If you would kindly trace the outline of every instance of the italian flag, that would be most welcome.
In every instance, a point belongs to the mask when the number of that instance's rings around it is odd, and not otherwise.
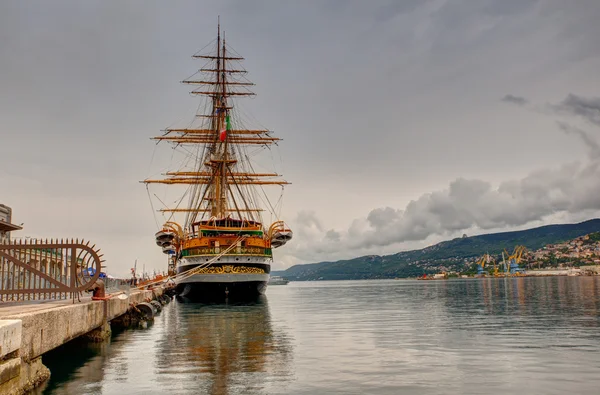
[[[225,140],[227,136],[227,131],[232,129],[231,128],[230,117],[228,114],[225,118],[225,124],[223,128],[221,130],[219,136],[219,138],[221,142],[225,141]]]

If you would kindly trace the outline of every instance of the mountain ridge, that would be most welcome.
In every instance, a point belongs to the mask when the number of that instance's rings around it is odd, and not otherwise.
[[[448,240],[417,250],[404,251],[388,255],[368,255],[345,260],[331,261],[295,265],[283,271],[273,271],[272,275],[280,275],[294,281],[323,280],[344,280],[413,277],[443,271],[460,271],[466,268],[471,260],[486,253],[499,254],[504,249],[511,251],[517,245],[523,245],[531,250],[541,248],[546,245],[565,241],[594,232],[600,231],[600,219],[596,218],[578,223],[570,224],[552,224],[525,230],[493,233],[467,237],[461,237]]]

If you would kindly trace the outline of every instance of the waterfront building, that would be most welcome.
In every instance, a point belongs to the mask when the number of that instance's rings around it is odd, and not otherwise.
[[[23,227],[16,225],[12,224],[12,209],[4,204],[0,204],[0,244],[7,243],[11,240],[10,239],[11,231],[21,230]]]

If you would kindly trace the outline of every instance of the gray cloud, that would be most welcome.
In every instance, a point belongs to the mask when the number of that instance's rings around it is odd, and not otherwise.
[[[586,212],[599,213],[600,206],[600,143],[586,131],[562,121],[557,121],[558,128],[568,135],[576,137],[585,144],[589,151],[587,162],[575,162],[558,167],[535,171],[523,178],[504,182],[495,187],[489,182],[476,179],[459,178],[451,182],[446,189],[424,194],[418,198],[409,202],[403,210],[390,207],[372,209],[365,218],[355,220],[346,232],[335,232],[337,244],[331,246],[329,231],[323,239],[319,234],[312,241],[313,251],[326,256],[341,248],[360,253],[368,253],[378,249],[403,243],[423,241],[433,236],[451,236],[467,231],[513,228],[536,222],[560,213],[575,214]],[[591,117],[590,113],[582,110],[592,108],[594,100],[582,100],[574,95],[570,95],[562,104],[573,115]],[[525,99],[508,95],[503,101],[526,103]]]
[[[339,242],[341,239],[341,234],[333,229],[331,229],[325,233],[325,239],[326,239],[332,242]]]
[[[561,103],[553,106],[558,112],[563,112],[576,115],[595,125],[600,125],[600,97],[592,98],[587,98],[579,96],[570,93]]]
[[[589,150],[590,155],[593,159],[600,158],[600,145],[589,133],[571,125],[560,121],[556,121],[560,129],[567,134],[578,136],[586,146]]]
[[[396,220],[402,216],[402,211],[395,210],[390,207],[381,208],[375,209],[370,212],[367,217],[367,221],[369,222],[370,226],[376,229],[382,229],[386,227],[390,220]]]
[[[474,228],[483,230],[519,226],[555,213],[563,211],[574,213],[589,209],[600,210],[600,199],[596,199],[600,191],[600,161],[595,160],[585,165],[568,165],[555,170],[548,170],[536,172],[520,180],[505,182],[495,189],[490,183],[480,180],[457,179],[450,184],[448,189],[426,194],[408,204],[404,211],[389,208],[373,210],[368,216],[369,220],[376,218],[371,229],[365,232],[358,246],[363,247],[381,246],[408,241],[423,240],[432,235],[447,235]]]
[[[304,229],[314,229],[322,233],[323,229],[320,221],[318,217],[314,211],[307,211],[303,210],[298,213],[298,220],[295,222]]]
[[[309,236],[302,226],[298,229],[304,240],[291,251],[305,257],[327,256],[341,249],[353,251],[355,255],[361,251],[365,253],[373,249],[413,241],[422,241],[434,235],[447,236],[467,231],[497,229],[522,226],[558,213],[577,213],[600,210],[600,165],[598,145],[594,140],[592,144],[595,154],[593,160],[586,164],[576,163],[564,165],[556,169],[549,169],[534,172],[522,179],[503,182],[495,189],[491,183],[481,180],[460,178],[450,183],[447,189],[425,194],[409,203],[404,210],[385,207],[372,210],[365,220],[356,220],[346,232],[330,231]],[[564,130],[577,135],[589,143],[589,136],[581,131],[561,125]],[[304,256],[307,246],[312,252]]]
[[[399,15],[410,13],[418,8],[423,6],[432,0],[406,0],[402,1],[392,1],[387,4],[383,5],[376,10],[375,15],[375,19],[379,22],[385,22]]]
[[[486,4],[484,1],[484,9],[487,13],[495,15],[508,16],[518,14],[528,10],[536,5],[541,1],[537,0],[505,0],[503,1],[488,1]]]
[[[558,115],[575,115],[588,122],[595,125],[600,125],[600,97],[593,97],[589,98],[580,96],[574,94],[570,94],[558,104],[549,104],[545,106],[538,106],[536,111],[544,113],[548,113]],[[529,100],[523,97],[510,94],[506,94],[501,100],[501,101],[522,106],[529,104]],[[561,126],[563,130],[565,129]]]
[[[516,96],[509,94],[507,94],[501,99],[502,101],[519,105],[524,105],[528,103],[528,100],[522,97]]]

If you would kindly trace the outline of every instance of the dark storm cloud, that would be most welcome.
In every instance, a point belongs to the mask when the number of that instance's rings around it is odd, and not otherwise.
[[[527,99],[526,99],[522,97],[516,96],[509,94],[507,94],[501,99],[502,101],[519,105],[524,105],[528,103]]]

